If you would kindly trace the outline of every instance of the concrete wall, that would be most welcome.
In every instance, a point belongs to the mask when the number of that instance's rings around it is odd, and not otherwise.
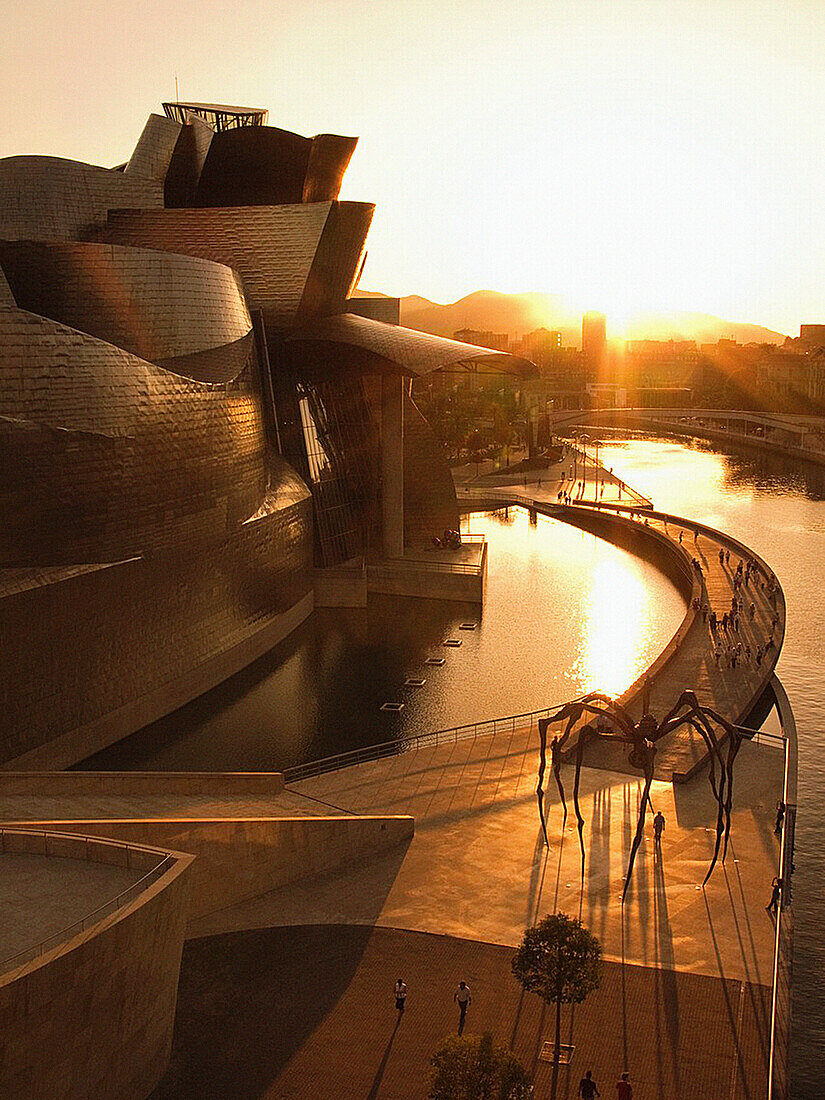
[[[374,856],[410,840],[414,833],[414,818],[402,816],[372,817],[347,816],[343,817],[252,818],[179,820],[157,819],[67,821],[37,822],[37,827],[57,831],[75,832],[184,851],[197,857],[191,869],[189,915],[191,921],[240,901],[267,893],[290,882],[327,873]],[[32,823],[22,822],[19,827],[34,827]]]
[[[0,978],[0,1095],[17,1100],[141,1100],[152,1092],[165,1072],[170,1055],[178,981],[187,910],[187,877],[190,857],[176,853],[170,868],[132,901],[55,950]],[[155,861],[167,853],[155,852]]]
[[[481,568],[478,572],[444,571],[423,567],[411,561],[378,562],[367,566],[367,591],[383,594],[479,603],[483,603],[486,580],[486,554]]]
[[[0,772],[0,795],[7,796],[25,795],[54,797],[77,796],[153,796],[190,795],[224,797],[241,796],[275,796],[283,790],[284,782],[282,772],[135,772],[49,771],[19,772]]]

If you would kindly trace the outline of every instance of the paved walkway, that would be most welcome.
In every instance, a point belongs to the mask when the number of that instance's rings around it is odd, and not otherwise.
[[[444,1036],[457,1031],[458,1013],[451,996],[462,978],[472,990],[465,1033],[491,1031],[496,1041],[512,1049],[534,1076],[537,1097],[548,1097],[553,1067],[540,1059],[543,1044],[553,1036],[554,1010],[520,988],[510,972],[511,948],[461,939],[385,929],[318,926],[236,933],[185,944],[170,1072],[154,1096],[159,1100],[186,1098],[300,1100],[425,1100],[429,1082],[429,1059]],[[760,1100],[765,1095],[767,1055],[764,1039],[769,991],[751,984],[607,963],[600,988],[579,1007],[563,1009],[563,1041],[574,1044],[572,1064],[560,1073],[558,1100],[572,1100],[585,1070],[591,1068],[604,1098],[615,1096],[615,1080],[627,1067],[638,1100]],[[391,990],[397,976],[403,976],[410,988],[406,1011],[399,1020]]]
[[[410,752],[305,780],[292,786],[292,796],[347,812],[414,815],[416,832],[409,846],[337,875],[300,882],[201,919],[191,931],[196,935],[283,924],[362,923],[436,932],[506,944],[517,944],[526,925],[558,908],[581,917],[602,941],[606,956],[647,965],[770,984],[774,926],[764,910],[778,856],[773,807],[781,793],[783,753],[766,745],[745,743],[737,764],[731,847],[725,867],[719,864],[705,890],[700,889],[714,844],[715,804],[704,776],[684,785],[654,781],[651,800],[667,819],[660,860],[654,850],[650,817],[624,907],[621,892],[642,789],[641,778],[588,768],[582,774],[581,797],[587,858],[582,880],[578,836],[572,808],[565,823],[556,792],[548,794],[549,852],[543,845],[534,795],[538,760],[536,728]],[[567,765],[562,772],[570,792],[574,769]]]

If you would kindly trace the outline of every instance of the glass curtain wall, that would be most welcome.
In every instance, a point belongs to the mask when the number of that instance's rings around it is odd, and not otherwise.
[[[378,497],[378,434],[369,412],[360,376],[304,378],[296,381],[296,394],[310,486],[313,495],[316,527],[316,561],[319,566],[329,567],[368,553]]]

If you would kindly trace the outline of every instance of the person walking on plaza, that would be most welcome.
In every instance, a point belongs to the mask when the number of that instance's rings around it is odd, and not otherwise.
[[[592,1078],[592,1071],[588,1069],[580,1082],[578,1092],[578,1097],[582,1100],[593,1100],[601,1095],[595,1083]]]
[[[472,999],[470,989],[466,984],[464,980],[460,980],[459,986],[454,995],[454,1002],[458,1003],[460,1011],[460,1015],[458,1029],[458,1034],[461,1035],[464,1028],[467,1008]]]
[[[395,1006],[399,1014],[403,1014],[405,1007],[405,1003],[407,995],[407,986],[402,978],[398,978],[395,984],[394,990],[395,1002]]]
[[[632,1100],[633,1094],[632,1086],[629,1082],[629,1073],[623,1072],[620,1079],[617,1083],[616,1087],[617,1091],[617,1100]]]
[[[769,904],[765,907],[767,912],[776,914],[778,910],[780,902],[782,887],[782,880],[778,877],[774,877],[772,885],[772,892]]]
[[[776,816],[774,832],[777,837],[781,836],[783,821],[786,807],[784,801],[780,799],[776,804]]]
[[[654,817],[654,838],[656,847],[660,848],[662,835],[665,828],[665,823],[666,819],[660,809]]]

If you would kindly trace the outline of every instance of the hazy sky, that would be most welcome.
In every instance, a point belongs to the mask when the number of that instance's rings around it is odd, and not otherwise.
[[[126,160],[148,114],[173,95],[176,72],[182,98],[269,107],[272,124],[304,133],[335,132],[361,136],[341,197],[377,201],[363,287],[450,301],[478,288],[563,294],[574,308],[602,308],[618,330],[622,316],[641,309],[698,310],[794,332],[801,321],[825,321],[825,0],[520,0],[203,0],[185,4],[156,0],[4,0],[0,59],[0,154],[49,153],[110,165]]]

